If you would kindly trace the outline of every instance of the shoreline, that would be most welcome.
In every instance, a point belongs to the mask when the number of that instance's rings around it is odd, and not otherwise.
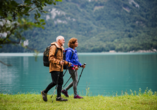
[[[84,52],[80,53],[82,52],[78,53],[78,55],[132,55],[137,54],[135,55],[140,54],[157,54],[157,52],[151,51],[138,51],[124,52],[115,52],[111,51],[113,52]],[[37,53],[0,53],[0,56],[43,56],[43,53],[35,54]]]

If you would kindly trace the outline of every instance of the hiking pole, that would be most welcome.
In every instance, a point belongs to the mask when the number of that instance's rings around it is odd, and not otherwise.
[[[77,85],[78,85],[80,78],[84,69],[83,67],[80,75],[79,78]],[[86,63],[83,64],[86,65]]]
[[[63,75],[63,77],[66,73],[68,69],[67,67],[66,70]],[[68,64],[71,64],[69,61]]]
[[[64,76],[66,74],[67,70],[67,68],[63,75]]]
[[[58,82],[60,74],[62,69],[62,65],[61,64],[61,68],[57,78],[57,82],[54,92],[51,97],[52,99],[52,103],[53,101],[53,97],[54,99],[55,92],[58,87]]]
[[[70,77],[64,85],[63,88],[65,87],[65,86],[71,78],[73,76],[70,76]],[[74,71],[74,72],[75,73],[77,70]]]
[[[71,75],[70,77],[66,83],[64,84],[63,89],[65,86],[71,78]]]

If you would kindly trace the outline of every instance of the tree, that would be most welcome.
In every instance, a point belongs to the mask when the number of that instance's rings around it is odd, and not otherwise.
[[[45,28],[42,26],[46,24],[45,23],[44,19],[41,19],[41,13],[46,13],[46,11],[44,11],[44,7],[52,4],[56,5],[56,2],[60,2],[63,0],[1,0],[0,3],[0,47],[1,49],[4,44],[20,44],[25,47],[28,48],[26,45],[23,45],[23,40],[24,42],[25,38],[26,37],[22,36],[22,32],[26,30],[31,28],[36,27]],[[34,19],[31,20],[29,17],[34,15]]]
[[[39,52],[34,49],[31,48],[26,45],[23,45],[26,43],[23,43],[26,37],[22,36],[22,32],[30,28],[37,27],[45,28],[42,26],[46,24],[45,23],[44,19],[41,19],[41,13],[46,13],[46,11],[44,11],[44,7],[52,4],[56,5],[56,2],[60,2],[63,0],[0,0],[0,47],[1,49],[3,45],[8,44],[19,44],[26,48],[30,49],[35,51],[35,58],[37,58],[38,53]],[[29,16],[34,15],[34,19],[30,20]],[[3,63],[5,62],[0,61],[0,63],[1,63],[8,66],[10,65]]]

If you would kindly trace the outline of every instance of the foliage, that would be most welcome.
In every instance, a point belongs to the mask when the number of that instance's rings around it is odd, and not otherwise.
[[[44,28],[43,25],[45,25],[45,20],[43,19],[41,19],[41,13],[46,13],[46,11],[44,11],[44,7],[51,4],[57,5],[56,4],[57,1],[63,1],[61,0],[1,0],[0,3],[0,41],[1,47],[5,44],[19,44],[23,45],[24,44],[21,42],[25,40],[25,36],[22,36],[22,32],[33,27],[39,27]],[[31,19],[28,17],[31,16]]]
[[[29,40],[29,47],[35,48],[41,52],[43,52],[45,48],[53,42],[58,35],[64,35],[66,42],[65,49],[67,46],[68,40],[73,37],[78,38],[79,45],[77,48],[78,52],[107,52],[111,50],[128,52],[126,51],[148,50],[157,49],[157,9],[156,4],[157,6],[157,0],[133,0],[138,4],[129,3],[130,0],[90,0],[92,1],[86,0],[66,0],[62,2],[59,2],[56,6],[52,7],[51,5],[45,7],[44,10],[48,12],[41,14],[41,18],[45,20],[45,24],[44,29],[38,28],[30,29],[26,31],[22,34],[25,38]],[[14,47],[9,45],[5,45],[0,51],[1,52],[23,52],[24,50],[20,47]],[[33,19],[33,11],[30,15],[30,19]],[[25,52],[31,52],[31,50],[25,50]]]

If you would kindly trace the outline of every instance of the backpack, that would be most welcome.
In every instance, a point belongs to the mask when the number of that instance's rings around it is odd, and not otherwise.
[[[53,45],[49,45],[51,46],[48,46],[45,50],[43,54],[43,62],[44,66],[49,67],[49,53],[50,47]],[[59,48],[56,48],[55,55],[56,56]]]
[[[49,67],[49,53],[50,47],[53,45],[49,45],[51,46],[48,46],[45,50],[43,54],[43,62],[44,66]],[[63,60],[66,60],[66,54],[67,50],[64,50],[63,53]],[[65,65],[64,64],[63,69],[68,69],[68,67],[69,66]],[[59,48],[56,47],[55,56],[56,56]],[[72,50],[72,54],[71,59],[72,59],[74,52]],[[56,46],[56,45],[55,44],[55,46]]]
[[[63,53],[63,60],[66,60],[66,54],[67,50],[64,50]],[[68,65],[64,65],[63,68],[64,69],[68,69],[69,68]],[[72,53],[72,55],[70,59],[72,59],[74,53],[71,49]]]

